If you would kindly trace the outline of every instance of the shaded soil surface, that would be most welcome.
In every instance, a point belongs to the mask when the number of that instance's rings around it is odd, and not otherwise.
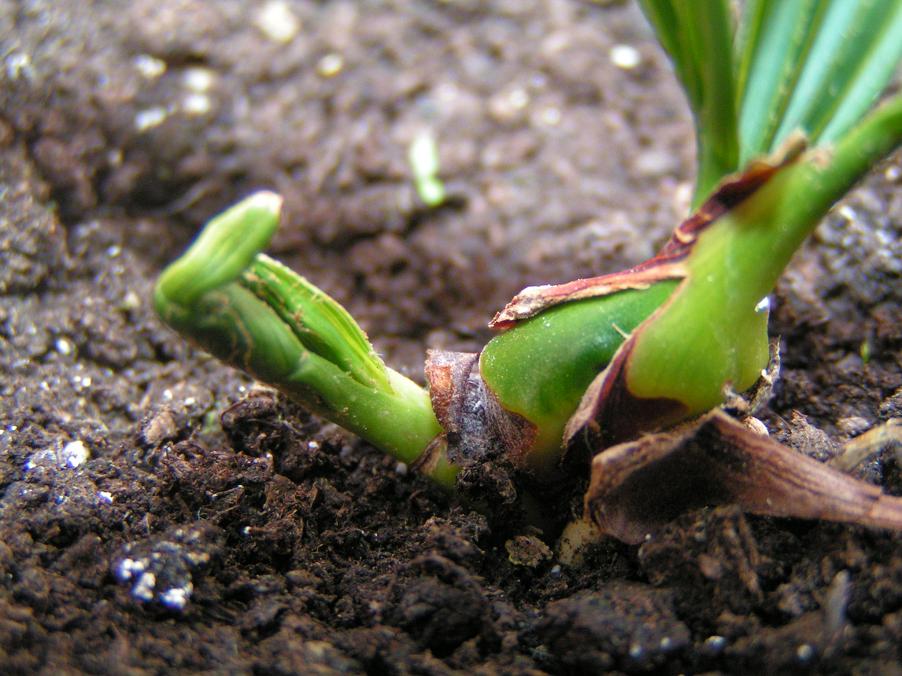
[[[426,346],[474,350],[485,340],[485,320],[521,286],[617,270],[652,254],[684,212],[691,180],[692,126],[666,63],[634,6],[570,0],[244,3],[233,0],[138,0],[129,3],[0,0],[0,574],[0,669],[5,673],[146,673],[195,670],[222,673],[544,673],[755,671],[898,673],[902,636],[902,550],[900,536],[835,525],[746,517],[729,507],[687,514],[639,547],[601,544],[581,569],[562,568],[535,539],[469,511],[383,455],[191,349],[157,322],[148,303],[154,276],[183,248],[204,219],[258,187],[282,191],[289,209],[274,251],[348,305],[392,364],[418,378]],[[837,208],[794,262],[775,294],[774,332],[783,336],[784,374],[765,420],[775,437],[808,454],[827,459],[846,440],[902,412],[902,249],[902,163],[897,155]],[[436,137],[450,201],[438,210],[419,204],[410,179],[406,148],[423,131]],[[899,460],[889,451],[860,470],[869,480],[902,494]]]

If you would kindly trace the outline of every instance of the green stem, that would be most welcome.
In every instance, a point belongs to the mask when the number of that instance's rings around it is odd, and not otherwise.
[[[902,142],[902,96],[877,109],[834,146],[810,150],[797,163],[780,171],[760,190],[701,234],[687,262],[690,274],[667,306],[644,329],[631,357],[627,386],[633,395],[644,398],[669,398],[685,403],[691,415],[720,405],[725,384],[740,392],[753,384],[767,360],[766,314],[756,310],[757,303],[769,293],[797,248],[829,209],[873,165]]]

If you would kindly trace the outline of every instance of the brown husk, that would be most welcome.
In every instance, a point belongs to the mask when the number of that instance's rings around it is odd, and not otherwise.
[[[590,485],[585,498],[586,514],[603,532],[626,542],[637,543],[679,515],[694,508],[723,504],[737,504],[745,511],[758,514],[842,522],[877,528],[902,529],[902,499],[883,494],[879,488],[854,478],[752,431],[719,409],[672,430],[650,435],[606,449],[593,458]]]

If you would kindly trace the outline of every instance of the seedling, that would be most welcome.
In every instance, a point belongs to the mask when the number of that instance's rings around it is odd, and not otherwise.
[[[428,391],[384,365],[355,321],[332,299],[303,278],[262,254],[278,224],[281,199],[272,193],[257,193],[211,221],[188,251],[161,275],[154,298],[159,314],[168,324],[224,361],[246,371],[449,487],[472,491],[488,474],[510,503],[519,494],[527,511],[533,495],[589,482],[583,520],[567,532],[591,530],[634,541],[689,506],[729,501],[757,513],[828,519],[902,529],[902,501],[754,433],[720,408],[727,394],[753,389],[768,363],[767,296],[797,248],[838,198],[902,141],[902,96],[895,96],[868,113],[902,59],[902,3],[891,0],[814,3],[797,0],[749,0],[735,30],[729,1],[690,2],[647,0],[642,4],[686,91],[698,131],[698,174],[692,212],[657,256],[627,271],[558,285],[526,288],[490,324],[500,332],[478,355],[430,351],[425,369]]]
[[[417,193],[423,203],[429,207],[438,207],[446,200],[446,193],[444,185],[439,177],[439,157],[437,145],[432,135],[427,132],[422,132],[415,137],[408,150],[408,159]]]

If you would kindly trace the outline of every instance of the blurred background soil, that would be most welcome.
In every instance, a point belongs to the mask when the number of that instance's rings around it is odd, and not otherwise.
[[[148,673],[183,670],[229,673],[544,673],[755,671],[898,673],[902,638],[902,550],[900,536],[835,525],[748,517],[729,507],[687,514],[639,547],[599,545],[583,569],[562,568],[532,533],[513,533],[462,506],[365,444],[302,411],[191,348],[157,322],[149,303],[154,276],[185,247],[205,219],[258,188],[283,193],[288,211],[272,251],[347,305],[389,361],[420,381],[425,348],[476,349],[487,339],[486,320],[522,286],[615,271],[651,255],[685,214],[692,180],[693,127],[668,65],[632,3],[559,0],[298,2],[0,0],[0,666],[5,673]],[[845,441],[902,412],[902,159],[897,154],[836,208],[791,266],[774,295],[773,332],[782,336],[784,373],[765,419],[774,437],[812,456],[828,459]],[[411,179],[407,148],[422,133],[435,138],[449,200],[438,209],[420,203]],[[899,459],[887,451],[859,471],[894,494],[902,493]]]

